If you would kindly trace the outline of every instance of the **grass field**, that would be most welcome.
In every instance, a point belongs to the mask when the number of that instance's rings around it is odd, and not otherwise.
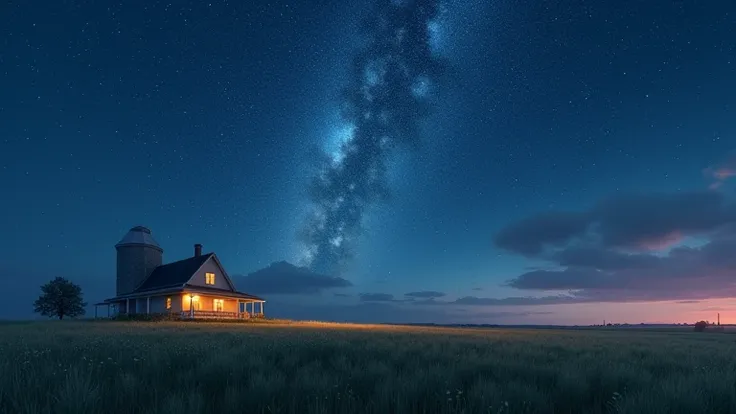
[[[111,322],[36,322],[0,324],[0,413],[10,413],[382,413],[736,413],[736,335],[711,333],[636,331],[418,328],[356,325],[302,324],[234,324]]]

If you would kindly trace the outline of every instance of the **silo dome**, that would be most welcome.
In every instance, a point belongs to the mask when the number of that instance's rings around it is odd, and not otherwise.
[[[130,245],[144,245],[163,251],[163,250],[153,237],[150,229],[143,226],[137,226],[130,229],[126,235],[116,244],[116,248],[121,246]]]
[[[124,236],[115,246],[117,253],[117,261],[116,296],[132,293],[136,288],[142,284],[155,268],[162,265],[163,254],[163,250],[153,237],[150,229],[142,226],[137,226],[130,229]]]

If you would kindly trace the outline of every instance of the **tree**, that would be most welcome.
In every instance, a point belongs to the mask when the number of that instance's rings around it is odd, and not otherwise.
[[[708,325],[709,324],[705,321],[699,321],[694,324],[694,331],[698,332],[702,332],[705,331],[705,330]]]
[[[56,277],[55,279],[41,286],[42,293],[38,299],[34,302],[35,312],[47,317],[56,317],[60,320],[66,316],[74,318],[85,314],[84,308],[87,304],[83,301],[81,288],[77,285],[61,277]]]

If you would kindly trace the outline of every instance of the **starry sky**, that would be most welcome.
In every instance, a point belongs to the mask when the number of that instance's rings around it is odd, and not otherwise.
[[[736,3],[682,1],[552,2],[398,0],[297,2],[217,1],[7,2],[0,13],[0,206],[0,287],[11,294],[0,309],[0,318],[29,318],[41,284],[59,275],[80,284],[90,304],[115,295],[115,244],[133,225],[147,226],[164,249],[165,263],[191,256],[195,242],[216,253],[240,289],[265,296],[270,316],[353,321],[530,324],[592,324],[604,322],[693,322],[702,318],[736,323],[736,48]]]

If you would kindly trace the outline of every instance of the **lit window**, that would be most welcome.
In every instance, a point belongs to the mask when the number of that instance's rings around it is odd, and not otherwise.
[[[224,305],[224,300],[222,299],[214,299],[213,302],[213,307],[214,311],[220,312],[223,311]]]
[[[206,273],[205,276],[205,283],[208,285],[214,285],[215,283],[215,274],[213,273]]]
[[[201,310],[201,301],[199,296],[193,294],[187,293],[182,296],[182,311],[187,312],[191,310]]]
[[[169,297],[167,297],[166,300],[166,308],[167,310],[171,309],[172,303],[172,299]]]

